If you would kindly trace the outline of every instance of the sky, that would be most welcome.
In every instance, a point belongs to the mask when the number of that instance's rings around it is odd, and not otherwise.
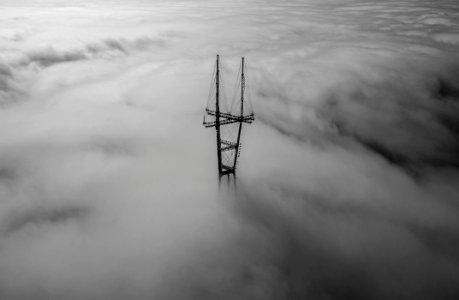
[[[1,0],[0,13],[0,299],[71,299],[254,299],[459,299],[459,4],[452,0],[412,0],[408,1],[334,0],[161,1],[157,0],[114,1]],[[230,99],[241,57],[245,56],[248,89],[256,120],[244,128],[236,188],[218,188],[215,131],[201,126],[216,56],[220,54],[225,91]]]

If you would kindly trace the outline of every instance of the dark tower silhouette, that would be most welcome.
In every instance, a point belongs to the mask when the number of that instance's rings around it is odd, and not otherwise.
[[[217,54],[214,76],[213,76],[203,123],[206,128],[215,127],[216,131],[217,158],[218,160],[218,173],[220,178],[225,175],[235,174],[237,164],[241,149],[241,136],[243,123],[252,123],[254,120],[254,115],[250,101],[247,101],[245,94],[246,84],[244,58],[242,59],[239,71],[237,84],[235,93],[231,103],[225,99],[225,95],[222,91],[222,80],[220,72],[221,68],[219,58]]]

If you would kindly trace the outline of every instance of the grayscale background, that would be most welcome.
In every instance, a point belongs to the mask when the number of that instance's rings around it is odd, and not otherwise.
[[[205,299],[277,300],[288,299],[459,299],[459,1],[449,0],[372,1],[368,0],[278,0],[215,1],[103,0],[0,0],[0,300]],[[216,165],[215,130],[202,128],[202,120],[216,54],[220,54],[229,93],[235,79],[241,55],[246,57],[248,82],[256,119],[254,124],[244,127],[237,190],[219,191]]]

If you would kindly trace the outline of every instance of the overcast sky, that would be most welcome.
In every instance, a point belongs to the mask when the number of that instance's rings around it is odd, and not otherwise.
[[[453,0],[373,1],[369,0],[217,1],[114,1],[2,0],[0,4],[0,300],[84,299],[424,299],[459,299],[459,4]],[[256,122],[244,128],[236,191],[218,191],[214,130],[202,128],[202,120],[217,52],[221,55],[226,91],[230,97],[241,55],[246,57],[249,91],[255,113]]]

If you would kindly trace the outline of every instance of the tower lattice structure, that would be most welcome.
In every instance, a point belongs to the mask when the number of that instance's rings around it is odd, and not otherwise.
[[[220,178],[225,175],[235,174],[239,156],[241,151],[241,139],[242,127],[244,123],[250,124],[255,120],[250,98],[247,97],[246,88],[246,83],[245,64],[244,57],[242,57],[238,74],[235,91],[231,101],[227,100],[224,92],[219,55],[217,55],[213,76],[203,123],[206,128],[214,127],[216,131],[216,142],[218,166],[218,173]]]

